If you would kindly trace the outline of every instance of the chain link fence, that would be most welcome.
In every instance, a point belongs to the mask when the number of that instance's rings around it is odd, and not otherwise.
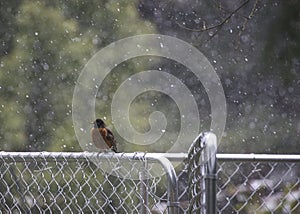
[[[266,214],[273,213],[275,214],[300,213],[300,155],[258,155],[252,154],[248,155],[238,154],[217,154],[218,161],[217,202],[218,213],[240,213],[251,214],[249,213]]]
[[[215,154],[216,148],[216,140],[214,135],[205,133],[199,136],[193,143],[187,154],[179,153],[166,154],[154,153],[51,153],[47,152],[35,153],[0,152],[0,213],[158,213],[262,213],[300,213],[300,156],[294,155],[265,155]]]
[[[174,170],[169,164],[168,160],[162,159],[163,163],[159,163],[160,158],[145,156],[145,154],[122,154],[118,155],[108,154],[75,153],[2,153],[0,155],[0,187],[1,191],[0,196],[0,209],[2,213],[55,213],[59,212],[68,213],[147,213],[154,212],[161,213],[166,209],[162,202],[169,200],[170,212],[172,211],[172,200],[177,201],[176,195],[177,185]],[[162,173],[165,169],[164,175],[160,176],[150,175],[151,169],[144,163],[157,160],[155,171]],[[174,187],[168,190],[168,185]]]
[[[163,154],[157,153],[78,153],[20,152],[0,152],[0,213],[7,213],[185,213],[194,210],[200,210],[202,206],[206,207],[205,183],[198,184],[206,179],[205,173],[211,166],[205,166],[208,157],[216,155],[205,154],[212,151],[204,149],[211,143],[216,144],[216,137],[212,133],[200,134],[195,141],[188,154],[178,153]],[[194,196],[201,199],[201,204],[194,200]]]

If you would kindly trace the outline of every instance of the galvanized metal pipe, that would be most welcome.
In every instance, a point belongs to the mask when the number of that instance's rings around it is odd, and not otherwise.
[[[300,162],[300,155],[295,155],[277,154],[255,154],[251,153],[253,154],[216,154],[218,161],[222,162],[231,161],[237,161],[242,162],[240,161],[251,162]]]
[[[204,134],[203,141],[203,150],[201,156],[202,161],[206,161],[204,163],[204,177],[205,193],[204,197],[205,209],[203,209],[205,214],[215,214],[216,212],[216,182],[217,174],[216,165],[217,161],[216,157],[217,147],[217,138],[215,134],[209,132]]]

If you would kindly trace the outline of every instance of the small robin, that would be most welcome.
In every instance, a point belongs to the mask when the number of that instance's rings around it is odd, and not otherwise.
[[[95,146],[100,149],[110,149],[115,152],[117,152],[117,148],[115,138],[114,140],[114,136],[110,129],[106,128],[106,126],[103,120],[101,119],[97,119],[93,122],[94,126],[91,131],[92,140]]]

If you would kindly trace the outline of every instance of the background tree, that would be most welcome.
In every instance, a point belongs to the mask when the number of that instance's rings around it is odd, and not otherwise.
[[[221,2],[193,1],[164,1],[156,2],[144,0],[136,1],[96,1],[72,0],[70,1],[0,1],[0,28],[1,46],[0,65],[0,119],[1,123],[0,132],[1,149],[8,151],[20,150],[37,151],[43,150],[60,151],[76,151],[80,149],[73,130],[71,116],[72,94],[77,77],[88,59],[98,50],[114,41],[132,35],[148,33],[159,33],[178,37],[190,43],[203,52],[215,68],[223,84],[228,107],[228,116],[226,130],[219,152],[294,152],[298,150],[299,126],[299,29],[299,3],[295,1],[280,2],[254,1],[225,1]],[[141,57],[122,63],[115,68],[107,78],[97,97],[96,115],[107,118],[108,125],[111,123],[110,106],[112,95],[123,79],[136,72],[149,69],[160,69],[173,72],[187,84],[197,99],[201,116],[201,130],[209,130],[210,118],[210,108],[208,98],[200,82],[195,80],[194,76],[183,66],[165,59]],[[149,130],[148,115],[159,107],[172,121],[167,128],[171,133],[151,148],[152,151],[166,150],[168,142],[177,139],[175,135],[180,127],[177,117],[179,113],[174,103],[166,96],[152,92],[138,96],[132,106],[131,114],[132,122],[137,130],[145,131]],[[127,151],[143,150],[143,148],[124,143],[122,150]],[[151,107],[152,100],[157,100],[157,104]],[[118,141],[123,142],[121,137],[117,136]]]
[[[245,153],[253,152],[260,153],[295,153],[298,149],[299,125],[299,34],[299,3],[295,1],[280,2],[254,1],[190,1],[186,2],[166,1],[161,2],[141,1],[139,6],[142,17],[156,23],[158,31],[163,34],[174,35],[192,44],[205,54],[213,65],[221,80],[225,92],[228,110],[226,129],[219,151]],[[193,91],[199,89],[199,83],[194,82],[191,87]],[[209,106],[201,106],[201,112],[204,108],[209,110]]]
[[[1,58],[1,88],[2,96],[5,101],[2,105],[1,121],[5,126],[1,126],[1,138],[3,142],[2,149],[7,150],[27,150],[31,151],[50,150],[79,150],[79,146],[75,138],[71,117],[71,107],[72,95],[76,79],[87,60],[100,48],[120,38],[141,33],[153,33],[154,27],[147,21],[140,20],[136,8],[136,2],[102,2],[96,1],[92,4],[81,1],[70,1],[66,3],[49,1],[44,3],[31,1],[22,2],[3,3],[2,10],[11,10],[17,16],[8,16],[11,20],[9,27],[11,31],[9,38],[10,45],[6,47],[5,52]],[[132,71],[136,65],[129,63],[123,69],[124,74]],[[106,116],[108,106],[101,106],[100,118]],[[113,86],[108,86],[104,94],[114,90]],[[111,85],[113,80],[111,77],[108,81]],[[9,36],[3,34],[4,39]]]

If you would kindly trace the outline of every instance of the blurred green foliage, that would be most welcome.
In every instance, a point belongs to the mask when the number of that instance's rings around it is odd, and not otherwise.
[[[38,151],[42,150],[59,151],[76,151],[80,150],[74,134],[71,117],[72,95],[76,80],[85,63],[98,49],[118,39],[132,35],[156,32],[150,22],[141,20],[136,9],[136,2],[120,1],[122,2],[96,1],[92,2],[76,1],[61,2],[45,1],[41,2],[31,1],[2,3],[2,10],[11,10],[17,16],[10,16],[9,28],[13,29],[13,33],[8,36],[4,33],[2,37],[8,37],[9,48],[1,58],[1,88],[0,92],[2,104],[0,118],[2,123],[0,135],[1,149],[8,151]],[[129,72],[136,65],[129,65],[122,69],[124,73]],[[102,108],[99,117],[105,116],[107,111]],[[106,93],[113,91],[115,87],[108,86]],[[6,13],[2,13],[3,19],[7,18]]]

